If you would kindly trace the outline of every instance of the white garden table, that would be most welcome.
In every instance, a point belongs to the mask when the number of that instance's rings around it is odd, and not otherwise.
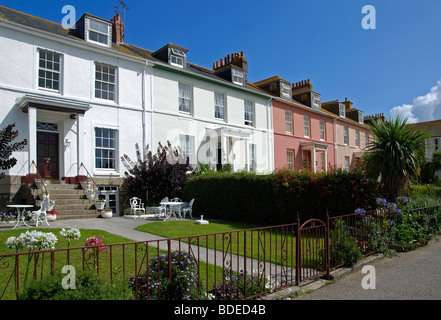
[[[8,208],[16,208],[17,210],[17,222],[15,226],[12,228],[15,229],[20,223],[20,222],[24,224],[29,227],[32,227],[25,222],[25,218],[24,213],[26,208],[31,208],[35,206],[31,205],[15,204],[17,205],[7,205]]]
[[[181,205],[185,204],[183,203],[185,202],[178,202],[171,201],[167,202],[161,202],[161,204],[166,206],[167,208],[168,206],[168,210],[166,210],[166,217],[164,220],[164,221],[168,219],[173,215],[177,218],[174,212],[173,207],[178,207],[178,214],[180,218],[181,216],[181,212],[180,214],[181,209]]]

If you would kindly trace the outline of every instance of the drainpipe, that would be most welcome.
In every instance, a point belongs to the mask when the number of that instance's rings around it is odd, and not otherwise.
[[[337,143],[337,118],[335,118],[333,119],[334,129],[334,163],[335,161],[334,165],[337,169],[338,150]]]
[[[267,107],[268,105],[267,112],[267,141],[268,159],[269,161],[268,166],[268,172],[270,172],[274,170],[274,139],[273,137],[273,142],[272,149],[270,144],[271,142],[271,133],[273,129],[272,127],[273,123],[272,101],[273,99],[274,98],[270,97],[267,102]]]
[[[145,126],[146,122],[145,116],[146,118],[145,111],[145,71],[147,66],[147,62],[142,71],[142,117],[142,140],[143,160],[145,161],[144,157],[145,153],[146,141],[146,130]]]

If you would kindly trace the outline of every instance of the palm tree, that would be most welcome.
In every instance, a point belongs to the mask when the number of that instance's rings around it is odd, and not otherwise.
[[[425,160],[425,141],[430,137],[430,133],[425,130],[416,128],[407,124],[407,120],[399,117],[393,120],[373,122],[370,124],[371,130],[374,135],[374,139],[369,142],[368,151],[364,157],[365,167],[368,173],[380,178],[384,186],[385,197],[389,200],[394,201],[397,196],[403,195],[405,189],[411,177],[418,177],[421,165]]]

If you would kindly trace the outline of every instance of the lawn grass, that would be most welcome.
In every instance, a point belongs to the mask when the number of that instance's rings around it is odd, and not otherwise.
[[[184,220],[175,220],[177,221],[154,222],[139,226],[134,229],[154,234],[167,238],[181,238],[181,242],[188,243],[197,244],[202,247],[206,247],[210,249],[216,249],[226,253],[249,257],[257,260],[281,264],[283,259],[285,264],[290,263],[292,267],[295,262],[295,256],[296,240],[294,232],[296,228],[266,228],[259,225],[227,221],[212,221],[208,224],[204,225],[195,224],[194,221]]]
[[[17,258],[13,256],[0,258],[0,263],[3,267],[0,271],[0,296],[7,286],[6,292],[1,299],[6,300],[16,300],[15,289],[15,275],[14,271],[15,261],[19,263],[20,275],[18,284],[21,291],[24,286],[26,273],[28,275],[26,283],[53,272],[61,272],[61,268],[68,264],[74,266],[76,270],[96,270],[109,280],[124,279],[129,280],[132,275],[144,272],[147,267],[147,260],[152,258],[159,254],[167,253],[165,251],[142,243],[134,244],[132,240],[100,230],[80,229],[81,235],[80,240],[74,240],[69,244],[59,233],[62,229],[46,228],[25,229],[5,230],[0,231],[0,255],[8,255],[16,253],[4,246],[8,237],[17,236],[29,230],[35,230],[45,232],[51,232],[56,235],[58,239],[53,254],[53,263],[50,251],[37,255],[21,255]],[[216,272],[216,279],[221,279],[223,271],[221,268],[199,261],[198,266],[200,283],[206,285],[201,289],[208,292],[214,286],[215,276]],[[106,246],[107,253],[99,250],[98,261],[89,255],[93,250],[85,253],[79,248],[84,246],[88,237],[102,236],[103,245],[120,244],[122,245]],[[83,264],[84,257],[87,262]]]

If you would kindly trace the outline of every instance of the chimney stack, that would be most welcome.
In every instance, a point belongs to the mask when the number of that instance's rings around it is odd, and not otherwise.
[[[119,43],[123,43],[124,41],[124,24],[121,20],[120,14],[116,14],[116,16],[111,20],[112,24],[112,37],[114,42]]]

